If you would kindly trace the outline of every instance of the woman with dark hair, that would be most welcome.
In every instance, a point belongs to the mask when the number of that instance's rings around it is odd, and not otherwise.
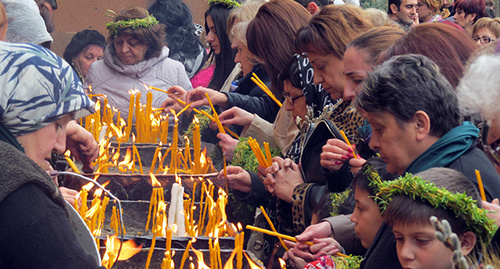
[[[104,49],[106,45],[105,37],[95,30],[85,29],[75,34],[66,48],[63,54],[64,59],[69,63],[70,63],[73,68],[82,82],[84,82],[84,80],[92,63],[103,58]]]
[[[143,8],[131,7],[123,11],[115,17],[113,22],[108,23],[106,27],[109,31],[108,44],[105,51],[103,60],[95,62],[90,69],[84,85],[88,89],[90,84],[94,93],[106,95],[111,106],[117,108],[125,118],[128,114],[130,98],[129,90],[134,89],[144,93],[149,90],[146,86],[152,86],[162,89],[166,89],[178,84],[187,90],[191,90],[191,84],[182,64],[177,61],[168,58],[169,50],[164,44],[165,36],[164,25],[161,24]],[[153,91],[152,107],[160,107],[163,102],[169,98],[167,94],[157,91]],[[142,93],[140,101],[145,105],[147,95]]]
[[[453,3],[453,8],[456,12],[453,18],[457,24],[464,28],[467,33],[471,36],[473,24],[481,18],[486,16],[485,9],[485,0],[456,0],[454,4]]]
[[[181,62],[184,66],[188,77],[191,78],[201,70],[205,62],[206,51],[199,37],[196,33],[196,28],[192,21],[192,15],[188,6],[180,0],[158,0],[149,7],[148,12],[156,18],[161,23],[166,25],[166,42],[170,51],[169,56],[168,57]]]
[[[220,91],[223,87],[226,80],[229,76],[235,65],[234,58],[237,52],[236,50],[231,48],[231,43],[227,31],[227,23],[231,10],[241,5],[237,0],[210,0],[209,3],[210,7],[205,13],[205,24],[206,40],[210,45],[210,51],[208,57],[213,57],[215,60],[215,69],[208,87],[209,88]]]
[[[411,29],[404,37],[399,40],[390,48],[384,54],[383,61],[387,60],[396,55],[409,54],[421,54],[428,57],[440,67],[440,71],[448,80],[453,87],[457,86],[464,71],[464,68],[469,58],[477,47],[469,36],[463,31],[452,26],[441,23],[429,23],[419,25]]]

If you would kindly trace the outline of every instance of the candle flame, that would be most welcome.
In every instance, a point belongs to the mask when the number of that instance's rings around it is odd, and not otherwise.
[[[193,123],[196,124],[194,125],[199,124],[199,119],[195,116],[193,116]]]
[[[286,263],[282,258],[278,258],[280,264],[280,268],[285,269],[286,267]]]
[[[175,110],[171,109],[170,110],[170,111],[174,118],[175,123],[179,122],[178,121],[178,118],[177,118]]]
[[[206,263],[204,261],[203,253],[200,251],[193,248],[192,249],[195,254],[197,258],[198,264],[198,269],[210,269],[210,267],[206,265]]]
[[[68,149],[64,154],[65,157],[70,157],[71,155],[71,151]]]
[[[91,190],[94,186],[94,183],[90,182],[86,184],[87,185],[82,186],[82,190],[87,191],[87,192]]]
[[[152,185],[154,188],[158,188],[162,187],[160,182],[159,182],[155,176],[152,172],[149,172],[152,183]]]
[[[103,257],[102,261],[102,265],[107,268],[111,268],[116,259],[120,245],[120,240],[114,235],[110,237],[108,235],[106,242],[106,251]],[[129,240],[124,242],[122,246],[122,251],[121,249],[120,255],[117,260],[119,261],[126,260],[132,257],[136,254],[142,249],[142,245],[136,244],[133,240]]]

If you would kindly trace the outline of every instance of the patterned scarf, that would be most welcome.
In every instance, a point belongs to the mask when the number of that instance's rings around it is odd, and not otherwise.
[[[0,139],[15,146],[15,137],[33,132],[46,126],[67,114],[74,113],[74,119],[91,114],[94,110],[94,103],[86,96],[79,79],[69,64],[49,50],[36,45],[29,44],[0,42],[0,121],[1,125]]]

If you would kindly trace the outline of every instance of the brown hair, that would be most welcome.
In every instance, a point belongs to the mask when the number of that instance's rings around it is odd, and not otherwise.
[[[117,35],[111,34],[109,35],[107,40],[108,44],[112,44],[117,36],[124,34],[128,34],[149,47],[145,55],[144,60],[159,56],[164,46],[164,41],[166,36],[165,27],[163,24],[158,24],[150,27],[142,27],[134,29],[132,28],[127,28],[119,29]],[[146,18],[149,14],[147,10],[143,8],[137,7],[131,7],[124,10],[114,18],[114,22],[121,21],[125,21],[135,19],[141,19]]]
[[[381,58],[385,60],[389,59],[393,56],[407,54],[418,54],[425,55],[437,64],[441,72],[448,80],[453,87],[456,88],[463,74],[465,65],[477,46],[469,36],[462,30],[443,23],[423,23],[413,28],[402,38],[395,43],[392,47],[387,50]]]
[[[391,46],[398,40],[405,36],[405,32],[398,26],[380,26],[372,29],[358,37],[347,46],[347,48],[352,47],[361,50],[365,51],[368,55],[367,59],[364,59],[366,63],[368,63],[374,66],[379,64],[380,60],[380,55],[387,49]]]
[[[500,18],[493,18],[483,17],[478,20],[473,26],[472,36],[474,36],[477,32],[478,31],[483,28],[487,28],[491,30],[495,35],[495,39],[496,38],[500,37]]]
[[[361,34],[367,31],[373,27],[370,17],[359,7],[348,5],[335,6],[330,5],[321,9],[320,13],[313,17],[310,22],[299,30],[295,43],[295,47],[302,52],[314,52],[325,55],[327,54],[332,55],[342,60],[347,44]]]
[[[282,97],[283,82],[278,79],[279,74],[289,61],[295,52],[294,43],[295,36],[298,29],[307,23],[312,16],[304,7],[292,0],[272,0],[261,7],[255,17],[249,25],[246,34],[249,51],[256,56],[264,61],[264,65],[271,79],[273,92],[280,98]]]
[[[0,1],[0,40],[4,40],[7,32],[8,24],[7,16],[5,8],[5,6]]]

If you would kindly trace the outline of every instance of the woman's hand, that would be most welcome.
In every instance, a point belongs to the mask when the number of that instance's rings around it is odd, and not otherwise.
[[[78,199],[78,203],[80,207],[81,205],[81,199],[79,196],[78,198],[76,197],[78,193],[78,192],[72,189],[67,188],[63,187],[59,187],[59,189],[64,199],[72,205],[74,205],[76,199]]]
[[[234,124],[242,126],[246,126],[250,124],[253,120],[255,116],[254,115],[254,114],[248,112],[240,108],[236,107],[233,107],[220,113],[219,118],[222,124],[228,126]]]
[[[500,199],[496,198],[492,200],[491,203],[486,201],[482,201],[482,205],[484,209],[494,212],[490,213],[487,214],[490,219],[494,220],[497,224],[500,223],[500,209],[499,200]]]
[[[229,135],[228,134],[218,133],[216,137],[220,139],[219,145],[222,149],[223,153],[226,158],[226,161],[231,162],[233,158],[234,151],[237,146],[239,142],[239,140],[233,138]]]
[[[99,147],[97,143],[90,132],[89,132],[74,121],[70,121],[67,125],[66,130],[67,141],[66,142],[66,146],[71,152],[75,159],[80,161],[84,164],[82,170],[86,172],[93,172],[93,167],[91,164],[98,156],[99,151]]]
[[[359,170],[361,170],[363,165],[366,161],[366,160],[359,157],[359,155],[358,154],[358,158],[353,158],[349,160],[349,163],[351,171],[353,174],[357,174]]]
[[[279,157],[274,157],[272,166],[267,170],[275,171],[279,168],[277,172],[268,173],[264,182],[269,192],[272,193],[282,200],[292,204],[292,197],[294,188],[298,185],[304,182],[302,176],[299,166],[290,159],[283,159]]]
[[[353,152],[353,148],[351,147],[343,141],[338,139],[329,139],[326,144],[322,148],[320,164],[331,172],[337,171],[343,166],[345,162],[354,157]]]
[[[228,177],[224,176],[224,170],[221,171],[218,176],[219,180],[223,182],[227,181],[228,185],[231,189],[238,190],[247,193],[251,192],[251,177],[249,173],[241,167],[237,166],[227,166],[226,168],[227,176]]]
[[[326,237],[322,238],[312,238],[307,241],[313,241],[313,245],[310,246],[304,243],[293,243],[288,241],[284,241],[288,247],[293,248],[293,252],[294,256],[302,259],[306,262],[311,262],[316,260],[320,257],[324,255],[333,255],[339,252],[341,248],[340,244],[334,239],[330,237]]]
[[[206,95],[207,93],[213,104],[225,108],[227,105],[228,100],[227,96],[223,93],[207,88],[201,87],[197,87],[187,93],[186,100],[187,103],[192,103],[191,107],[208,106],[209,104],[207,97],[206,99]]]
[[[283,259],[291,266],[296,269],[301,269],[305,267],[307,263],[305,260],[300,257],[295,255],[294,253],[294,249],[296,248],[290,248],[289,251],[285,252]]]
[[[164,112],[169,113],[172,108],[175,112],[179,112],[185,106],[181,106],[177,100],[176,99],[186,102],[186,97],[187,91],[181,87],[179,86],[171,86],[167,91],[169,94],[169,98],[162,103],[160,107],[165,108]]]

